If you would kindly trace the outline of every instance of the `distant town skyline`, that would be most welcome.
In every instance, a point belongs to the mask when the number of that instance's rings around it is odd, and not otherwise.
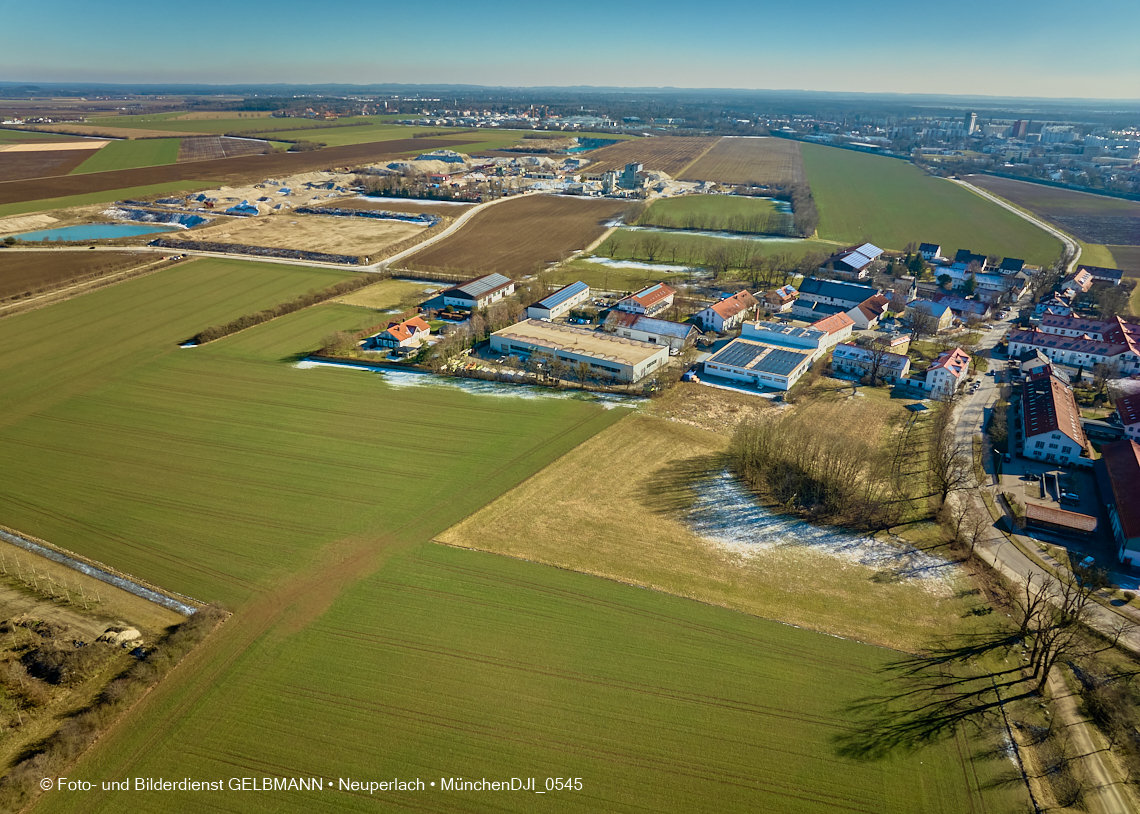
[[[534,5],[510,0],[482,7],[445,0],[429,9],[347,0],[317,7],[288,0],[265,7],[226,5],[224,13],[126,0],[109,13],[108,8],[74,0],[54,4],[50,49],[42,36],[9,36],[0,55],[0,80],[15,82],[461,84],[520,87],[581,85],[643,87],[781,89],[877,93],[915,93],[1055,98],[1140,99],[1140,51],[1131,40],[1140,22],[1140,6],[1131,0],[1088,0],[1080,5],[1081,18],[1098,21],[1095,49],[1073,31],[1071,8],[1056,0],[961,0],[953,9],[883,0],[857,5],[837,0],[804,0],[793,5],[736,0],[701,6],[669,0],[616,4],[585,0],[571,7]],[[6,13],[7,31],[36,31],[43,25],[42,11],[19,3]]]

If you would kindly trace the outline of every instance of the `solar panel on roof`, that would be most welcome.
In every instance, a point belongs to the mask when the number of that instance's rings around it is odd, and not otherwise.
[[[715,361],[727,365],[737,367],[745,367],[768,349],[766,346],[741,342],[734,342],[715,356]]]

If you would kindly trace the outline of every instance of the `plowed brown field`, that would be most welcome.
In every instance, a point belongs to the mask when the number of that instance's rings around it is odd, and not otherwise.
[[[37,180],[19,180],[0,183],[0,205],[78,195],[150,185],[183,181],[239,185],[243,181],[259,180],[279,175],[287,175],[392,159],[408,153],[417,153],[440,147],[453,147],[455,142],[444,139],[423,138],[398,140],[330,148],[312,152],[260,155],[77,175]]]
[[[54,251],[28,252],[0,250],[0,301],[23,294],[60,287],[70,281],[99,276],[115,271],[120,271],[138,263],[153,261],[156,256],[125,253],[79,251],[75,252]]]
[[[717,143],[716,137],[654,137],[634,139],[601,148],[585,155],[593,162],[585,168],[591,173],[623,168],[628,163],[641,162],[645,170],[663,172],[676,178],[691,164]]]
[[[782,185],[806,182],[799,142],[777,138],[758,138],[724,137],[703,156],[687,168],[682,176],[683,180],[704,181],[732,184],[742,184],[749,183]]]
[[[267,142],[247,139],[240,139],[217,136],[205,136],[182,139],[177,160],[178,163],[219,159],[262,154],[268,146]]]
[[[490,207],[478,213],[452,236],[413,255],[407,263],[409,268],[435,268],[484,273],[497,272],[510,276],[530,274],[573,251],[583,249],[606,230],[605,223],[630,205],[620,200],[597,200],[545,195],[530,195]]]
[[[66,175],[81,164],[94,153],[90,150],[55,150],[51,151],[0,151],[0,182],[4,181]]]

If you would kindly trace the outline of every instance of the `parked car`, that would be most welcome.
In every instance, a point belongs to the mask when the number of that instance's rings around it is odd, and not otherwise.
[[[1090,568],[1095,562],[1095,558],[1091,556],[1087,556],[1080,562],[1079,566],[1082,568]]]
[[[1079,504],[1080,500],[1079,494],[1068,492],[1062,492],[1060,498],[1061,502],[1072,504]]]

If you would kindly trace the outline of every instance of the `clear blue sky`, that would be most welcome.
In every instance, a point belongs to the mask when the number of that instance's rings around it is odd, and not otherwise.
[[[46,81],[257,83],[451,83],[523,86],[580,85],[707,87],[1140,99],[1140,0],[959,0],[939,3],[896,0],[732,0],[710,3],[669,0],[589,0],[558,4],[528,1],[405,3],[354,0],[198,3],[127,0],[109,4],[63,0],[47,5],[13,2],[6,5],[0,81]]]

